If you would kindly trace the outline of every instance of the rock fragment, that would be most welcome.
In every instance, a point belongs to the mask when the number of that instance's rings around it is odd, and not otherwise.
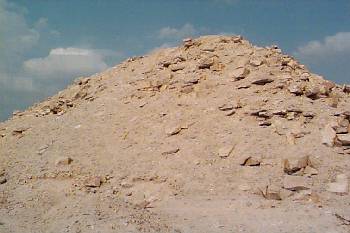
[[[249,63],[251,63],[249,64],[255,67],[257,67],[263,64],[263,60],[259,58],[252,58]]]
[[[298,115],[298,113],[294,112],[288,112],[287,115],[286,119],[289,120],[293,120],[297,119]]]
[[[293,69],[295,69],[299,67],[299,66],[298,62],[294,60],[290,60],[287,64],[287,66],[288,66]]]
[[[333,88],[336,86],[335,83],[334,83],[330,81],[324,81],[320,86],[320,92],[319,94],[323,96],[329,96],[331,93]]]
[[[345,111],[340,114],[345,117],[346,117],[346,120],[347,118],[350,122],[350,111]]]
[[[297,193],[296,193],[292,196],[292,200],[295,201],[305,201],[309,202],[318,203],[320,202],[320,197],[316,194],[318,193],[313,192],[313,191],[309,189],[307,190],[302,190]]]
[[[336,176],[336,178],[335,182],[329,183],[327,189],[327,191],[340,194],[344,194],[348,193],[349,186],[348,179],[347,175],[345,174],[340,174]]]
[[[306,88],[304,93],[306,97],[313,99],[317,99],[319,96],[320,92],[320,88],[317,86],[310,86],[306,87]]]
[[[0,185],[3,184],[5,184],[7,182],[7,178],[5,176],[5,170],[1,170],[0,168]]]
[[[345,153],[350,154],[350,146],[344,146],[343,149]]]
[[[139,209],[143,209],[150,208],[150,206],[151,202],[146,200],[144,200],[140,202],[135,204],[135,207]]]
[[[185,38],[183,41],[183,46],[186,48],[188,48],[194,45],[194,42],[192,38]]]
[[[309,72],[303,72],[300,77],[300,80],[305,81],[309,81],[310,76],[311,76]]]
[[[222,158],[226,158],[230,156],[234,149],[234,146],[230,145],[226,146],[225,146],[219,149],[218,154],[219,157]]]
[[[214,63],[214,58],[203,58],[205,59],[201,59],[198,65],[198,68],[201,69],[209,69]]]
[[[175,154],[181,150],[178,148],[174,148],[163,152],[162,151],[162,155],[168,155]]]
[[[226,117],[227,116],[231,116],[235,114],[236,112],[236,110],[234,109],[230,110],[229,110],[225,112]]]
[[[270,78],[266,78],[262,77],[264,78],[257,78],[251,82],[252,84],[259,85],[264,85],[270,83],[271,83],[275,80]]]
[[[326,125],[322,132],[322,144],[327,145],[325,146],[333,147],[335,142],[335,140],[337,137],[336,132],[333,128],[331,124],[327,124],[329,125]]]
[[[349,94],[350,92],[350,85],[343,85],[343,89],[342,87],[343,92]]]
[[[102,183],[102,178],[99,176],[95,176],[87,178],[84,182],[84,186],[87,187],[93,188],[100,187]]]
[[[169,66],[170,70],[174,72],[185,69],[185,65],[183,64],[174,64]]]
[[[174,126],[170,127],[166,129],[166,133],[168,136],[172,136],[177,134],[181,132],[182,128],[181,126]]]
[[[289,112],[293,112],[299,114],[303,112],[303,110],[299,108],[292,105],[288,107],[287,110]]]
[[[72,164],[70,163],[74,160],[71,158],[66,156],[62,156],[64,157],[61,157],[57,159],[55,164],[59,166],[60,165],[67,165]]]
[[[210,46],[202,48],[203,51],[210,52],[214,52],[215,51],[215,47],[213,46],[211,47]]]
[[[222,71],[225,67],[226,66],[222,63],[218,62],[214,62],[214,64],[209,68],[213,71]]]
[[[74,85],[75,84],[80,86],[85,85],[92,79],[89,77],[82,77],[77,79],[74,81]]]
[[[283,162],[284,172],[289,175],[291,175],[307,167],[308,166],[312,166],[309,156],[303,156],[303,157],[296,159],[297,158],[291,159],[287,159],[283,160]]]
[[[296,95],[302,95],[303,93],[303,86],[300,84],[292,84],[294,85],[290,85],[288,88],[289,92]]]
[[[260,121],[259,124],[259,126],[263,127],[267,127],[272,125],[272,122],[268,120],[263,120],[265,121]]]
[[[350,226],[350,218],[346,218],[346,217],[341,215],[337,213],[334,214],[337,218],[338,219],[342,222],[342,225]]]
[[[49,147],[49,145],[45,145],[41,146],[38,150],[37,153],[40,155],[44,154],[44,153]]]
[[[251,87],[251,85],[249,84],[242,84],[238,86],[237,85],[237,89],[247,89]]]
[[[0,177],[0,184],[5,184],[7,181],[6,177]]]
[[[287,66],[288,64],[292,59],[291,57],[287,56],[283,56],[281,60],[281,65],[283,66]]]
[[[243,37],[240,35],[236,35],[238,36],[234,36],[233,35],[232,40],[234,43],[239,43],[243,41]]]
[[[231,72],[230,76],[236,81],[246,78],[249,75],[250,71],[250,70],[244,67],[240,67],[238,68],[237,68],[233,71]]]
[[[28,127],[19,127],[21,128],[17,128],[12,131],[12,135],[15,136],[23,136],[23,133],[29,129]]]
[[[272,116],[270,112],[266,110],[262,111],[259,111],[257,116],[260,118],[268,119],[272,117],[270,116]]]
[[[200,79],[197,77],[193,77],[191,78],[190,78],[184,81],[185,86],[186,85],[189,85],[198,84]]]
[[[240,163],[241,166],[260,166],[260,162],[261,163],[260,159],[249,156],[249,157],[244,158]]]
[[[287,115],[287,111],[283,109],[284,110],[275,110],[271,113],[274,115],[283,116]]]
[[[23,116],[24,114],[25,113],[18,110],[14,110],[16,111],[13,111],[12,115],[15,116]]]
[[[255,108],[251,109],[246,113],[249,114],[251,116],[263,117],[264,115],[268,115],[268,111],[265,109],[253,109]]]
[[[185,85],[181,88],[180,92],[185,94],[189,94],[189,93],[193,92],[194,89],[192,85]]]
[[[296,176],[286,175],[283,180],[283,188],[289,190],[294,191],[298,191],[303,190],[310,189],[310,185],[309,184],[308,179],[302,176]]]
[[[242,106],[240,102],[238,101],[232,101],[229,103],[225,103],[220,105],[218,108],[220,111],[230,111],[230,110],[242,108]]]
[[[304,117],[311,118],[311,119],[315,117],[317,115],[313,112],[309,111],[305,112],[302,113],[302,114]]]
[[[133,184],[126,181],[122,181],[120,184],[121,187],[124,188],[129,188],[133,187]]]
[[[279,189],[275,187],[268,186],[267,185],[265,189],[259,189],[260,192],[263,197],[268,200],[282,200],[281,194]]]
[[[349,132],[348,127],[336,127],[335,132],[336,130],[336,134],[347,134]]]
[[[309,177],[314,175],[318,175],[318,170],[310,166],[306,166],[303,172],[306,176],[310,176]]]
[[[345,127],[345,128],[349,127],[350,124],[348,119],[344,118],[340,118],[342,119],[339,119],[338,124],[340,127]]]
[[[218,108],[219,110],[223,111],[227,111],[235,109],[235,106],[234,105],[225,103],[225,104],[220,105]]]
[[[329,106],[331,106],[333,108],[337,108],[339,103],[339,97],[335,96],[331,96],[331,98],[329,98]]]
[[[350,134],[339,134],[336,136],[338,141],[340,142],[342,146],[350,146]]]

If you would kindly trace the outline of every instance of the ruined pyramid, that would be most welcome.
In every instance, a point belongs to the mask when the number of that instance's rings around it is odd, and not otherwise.
[[[15,112],[10,120],[0,123],[0,232],[47,232],[51,233],[72,232],[248,232],[350,232],[350,201],[348,184],[350,175],[350,86],[336,84],[312,73],[292,57],[285,54],[276,46],[262,48],[251,44],[240,36],[204,36],[196,39],[185,39],[179,47],[156,50],[145,56],[131,58],[116,66],[93,76],[80,78],[67,88],[56,95],[21,112]]]

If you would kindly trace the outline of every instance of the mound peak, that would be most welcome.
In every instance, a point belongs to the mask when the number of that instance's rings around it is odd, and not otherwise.
[[[247,232],[260,232],[262,223],[271,232],[310,230],[308,226],[312,225],[314,231],[321,232],[331,227],[339,232],[346,232],[348,228],[337,221],[346,221],[350,208],[343,203],[349,200],[348,189],[350,142],[349,85],[341,86],[312,73],[292,57],[285,54],[276,46],[262,48],[254,46],[240,36],[204,36],[196,39],[185,39],[180,47],[155,50],[146,56],[134,57],[102,73],[77,79],[71,86],[45,101],[37,104],[23,112],[16,112],[12,119],[0,124],[0,163],[2,167],[0,191],[0,218],[4,223],[0,228],[15,232],[41,231],[50,232],[61,232],[63,226],[72,231],[94,232],[98,230],[104,232],[227,232],[244,228]],[[323,208],[335,212],[331,217]]]

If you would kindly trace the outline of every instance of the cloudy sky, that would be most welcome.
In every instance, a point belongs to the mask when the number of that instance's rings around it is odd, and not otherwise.
[[[209,34],[241,34],[252,42],[261,46],[277,44],[287,53],[291,54],[307,65],[311,70],[339,83],[350,83],[350,0],[315,0],[301,1],[273,0],[115,0],[40,0],[36,1],[20,0],[0,0],[0,120],[5,120],[15,109],[22,109],[62,89],[76,77],[88,75],[101,71],[131,56],[144,54],[155,48],[175,45],[185,37]]]

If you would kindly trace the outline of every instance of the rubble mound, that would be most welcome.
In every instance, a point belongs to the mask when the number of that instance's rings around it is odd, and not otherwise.
[[[155,50],[147,56],[134,57],[102,73],[77,79],[71,86],[45,101],[22,112],[16,112],[10,120],[0,123],[0,232],[215,232],[268,232],[349,232],[350,216],[349,178],[350,174],[350,85],[341,86],[312,73],[292,57],[285,54],[276,46],[262,48],[254,46],[240,36],[205,36],[195,39],[185,39],[180,47]]]

